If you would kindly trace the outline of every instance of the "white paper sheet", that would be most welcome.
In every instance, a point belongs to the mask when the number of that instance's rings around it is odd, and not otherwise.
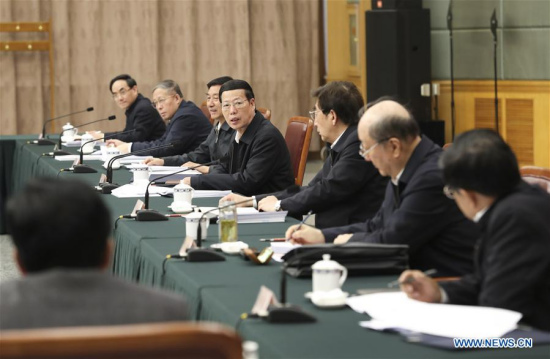
[[[378,293],[348,298],[347,303],[352,309],[360,313],[367,313],[376,321],[372,322],[360,322],[361,326],[379,330],[386,328],[401,328],[427,334],[453,338],[495,338],[500,337],[517,327],[517,323],[522,317],[521,313],[503,309],[486,307],[427,303],[409,299],[404,292],[395,293]]]

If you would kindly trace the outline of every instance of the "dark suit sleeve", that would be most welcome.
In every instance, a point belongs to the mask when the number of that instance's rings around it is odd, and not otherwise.
[[[285,146],[284,141],[280,141],[274,136],[258,136],[251,144],[251,155],[246,164],[244,171],[240,171],[233,174],[220,174],[214,173],[204,176],[195,176],[191,178],[191,185],[193,188],[207,190],[221,190],[230,189],[234,192],[246,194],[256,193],[260,193],[262,186],[274,175],[278,167],[266,165],[274,162],[274,159],[285,158],[281,146]]]
[[[354,197],[359,190],[364,187],[366,182],[372,181],[374,177],[378,175],[377,170],[358,155],[356,146],[347,146],[340,155],[339,160],[335,163],[330,172],[325,178],[321,179],[321,176],[317,176],[307,187],[305,187],[298,193],[281,201],[281,207],[289,212],[302,214],[312,210],[318,212],[343,202],[354,201]]]
[[[370,219],[365,222],[348,225],[344,226],[328,228],[321,230],[324,236],[327,243],[333,242],[336,237],[341,234],[347,234],[352,233],[355,235],[352,237],[361,237],[366,236],[367,233],[377,228],[380,228],[382,220],[382,211],[378,211],[374,217]]]
[[[484,251],[482,257],[482,276],[469,275],[456,282],[441,283],[447,293],[451,303],[460,304],[474,304],[485,306],[503,308],[522,312],[525,317],[532,318],[536,316],[536,309],[533,305],[533,298],[537,298],[537,291],[541,290],[540,286],[547,274],[548,258],[550,251],[550,245],[548,233],[543,231],[537,215],[531,215],[529,211],[507,208],[500,208],[500,212],[492,217],[484,237],[487,243],[483,245]]]
[[[211,131],[206,140],[199,145],[195,150],[186,154],[166,157],[163,158],[165,162],[164,163],[165,166],[179,166],[189,161],[194,162],[198,164],[207,163],[211,161],[209,145],[212,141],[215,141],[215,132]]]
[[[155,130],[159,125],[159,120],[162,121],[156,109],[149,105],[143,104],[140,103],[136,110],[133,122],[134,132],[120,135],[117,136],[117,139],[126,142],[139,141],[143,141],[150,137],[149,132]]]

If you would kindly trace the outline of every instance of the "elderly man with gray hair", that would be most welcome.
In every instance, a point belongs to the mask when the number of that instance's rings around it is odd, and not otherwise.
[[[364,222],[346,226],[327,228],[321,230],[306,226],[291,226],[285,235],[296,243],[311,244],[329,242],[340,244],[348,242],[357,242],[391,244],[404,244],[409,245],[410,267],[421,270],[436,269],[439,276],[454,276],[464,274],[472,270],[474,245],[479,232],[475,226],[465,218],[454,202],[446,197],[443,192],[444,185],[441,171],[438,167],[438,162],[442,149],[425,136],[421,135],[417,122],[406,108],[397,102],[389,99],[382,99],[369,106],[361,119],[358,128],[358,136],[361,143],[359,153],[367,161],[372,162],[382,176],[390,177],[382,205],[374,217]]]
[[[192,101],[185,101],[179,85],[174,80],[164,80],[155,86],[153,90],[152,105],[156,108],[163,120],[167,122],[167,127],[165,132],[161,138],[153,141],[128,143],[117,140],[109,140],[106,144],[117,146],[122,153],[124,153],[151,148],[150,151],[142,154],[157,157],[162,157],[188,153],[200,145],[207,137],[212,127],[209,121],[198,107]],[[152,149],[155,147],[167,144],[177,142],[173,147],[158,149]]]

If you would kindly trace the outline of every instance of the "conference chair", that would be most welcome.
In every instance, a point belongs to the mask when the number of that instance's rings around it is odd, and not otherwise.
[[[300,186],[302,185],[311,139],[313,127],[313,121],[307,117],[295,116],[297,117],[291,117],[288,122],[285,136],[285,140],[290,153],[291,161],[296,185]]]
[[[271,120],[271,111],[267,108],[259,107],[255,108],[269,121]]]
[[[219,324],[213,323],[166,322],[162,323],[104,326],[74,327],[0,331],[0,353],[2,358],[77,358],[81,359],[118,358],[153,358],[157,359],[178,358],[195,358],[238,359],[242,358],[242,341],[235,331]]]
[[[545,190],[550,193],[550,168],[539,167],[535,166],[525,166],[520,168],[520,172],[523,179],[527,182],[531,184],[536,184],[540,186]]]

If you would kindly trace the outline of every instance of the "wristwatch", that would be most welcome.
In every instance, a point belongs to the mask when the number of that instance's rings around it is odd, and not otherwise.
[[[280,200],[276,202],[274,207],[275,211],[280,211],[282,210],[281,205],[281,200]]]

